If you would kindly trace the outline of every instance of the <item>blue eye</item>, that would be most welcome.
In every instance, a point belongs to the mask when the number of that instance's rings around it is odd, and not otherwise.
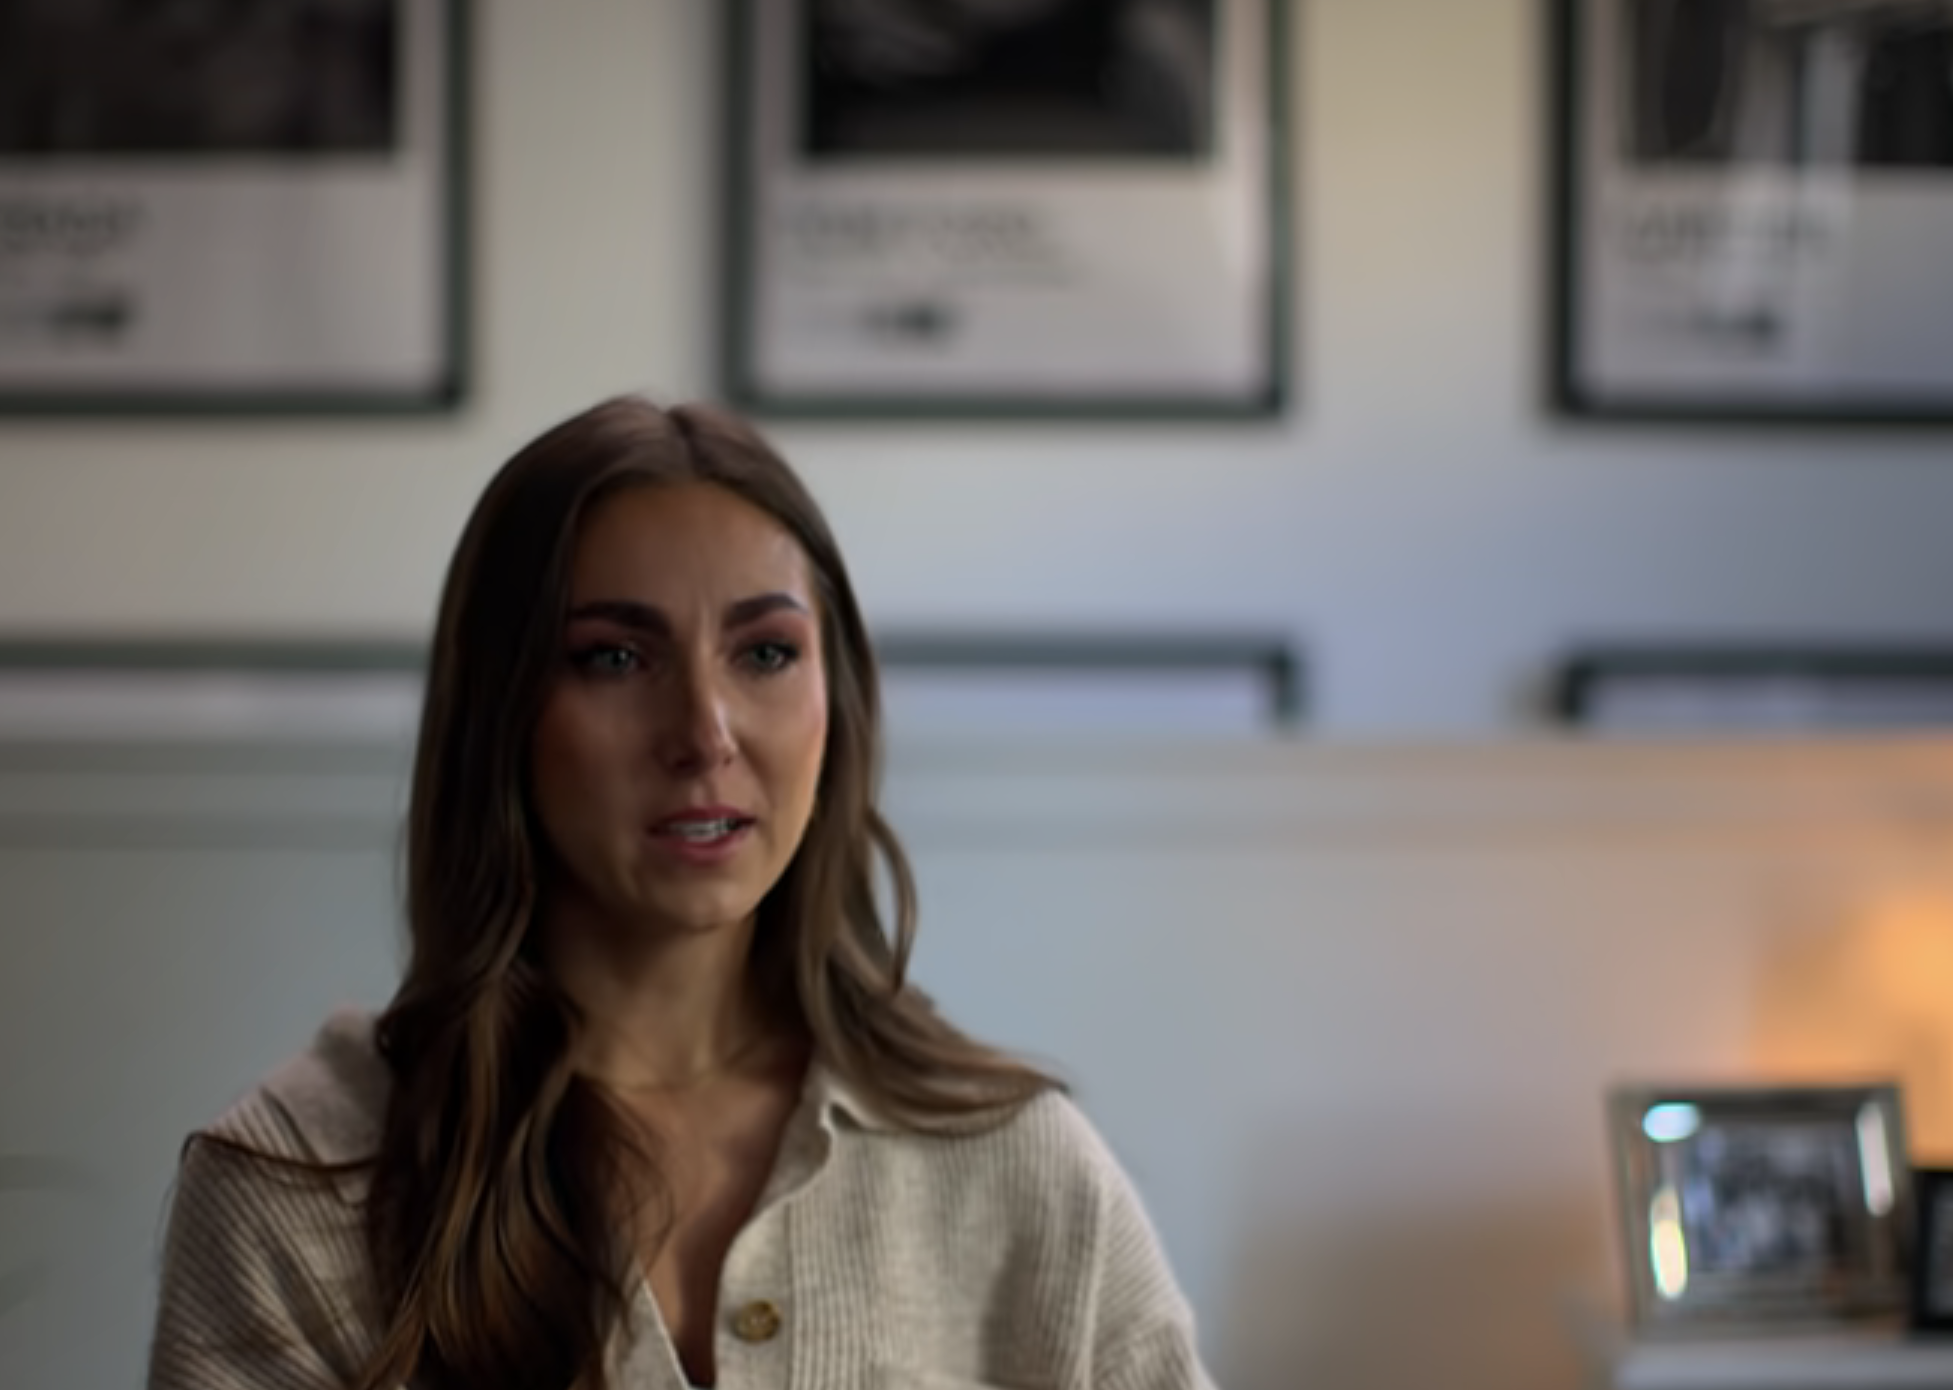
[[[637,653],[628,647],[611,644],[597,644],[577,650],[571,654],[571,665],[579,671],[596,675],[624,675],[638,668],[640,662]]]
[[[750,646],[743,655],[747,664],[764,674],[770,674],[785,670],[799,659],[799,650],[790,644],[776,641],[763,641]]]

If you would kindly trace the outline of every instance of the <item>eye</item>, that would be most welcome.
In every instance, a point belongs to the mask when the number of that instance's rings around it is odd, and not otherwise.
[[[577,671],[592,675],[609,676],[628,674],[640,668],[641,660],[637,652],[627,646],[599,643],[579,648],[571,653],[571,664]]]
[[[800,657],[799,650],[790,643],[769,640],[751,644],[742,654],[742,659],[750,668],[763,674],[775,674],[793,665]]]

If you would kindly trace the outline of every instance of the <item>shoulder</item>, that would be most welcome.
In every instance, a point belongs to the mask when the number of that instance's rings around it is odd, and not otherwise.
[[[950,1144],[967,1149],[972,1157],[979,1155],[1000,1175],[1035,1190],[1098,1194],[1125,1191],[1129,1186],[1124,1170],[1097,1129],[1070,1095],[1054,1088],[1038,1095],[995,1126],[949,1140]]]
[[[173,1241],[224,1250],[231,1258],[243,1258],[248,1247],[285,1247],[300,1229],[333,1245],[343,1245],[368,1178],[362,1163],[375,1154],[388,1092],[387,1069],[375,1046],[372,1015],[344,1010],[329,1017],[303,1052],[283,1063],[211,1123],[191,1134],[184,1147],[171,1201]]]
[[[1098,1192],[1128,1187],[1125,1171],[1098,1130],[1071,1096],[1054,1087],[1028,1100],[1005,1120],[946,1141],[1036,1187],[1072,1187]]]
[[[379,1325],[363,1226],[364,1172],[337,1169],[370,1156],[386,1100],[385,1067],[374,1046],[371,1017],[344,1012],[329,1019],[306,1051],[280,1067],[211,1124],[190,1136],[176,1177],[163,1244],[156,1325],[150,1352],[151,1386],[270,1385],[341,1385],[353,1382],[370,1354]]]
[[[1195,1385],[1192,1312],[1173,1275],[1154,1224],[1128,1172],[1081,1108],[1067,1095],[1053,1090],[1040,1096],[986,1139],[1003,1159],[998,1168],[1014,1175],[1003,1197],[1013,1211],[1011,1221],[1041,1253],[1040,1260],[1089,1293],[1096,1341],[1095,1360],[1107,1368],[1132,1359],[1154,1363],[1151,1370],[1130,1380],[1130,1384]]]
[[[1045,1092],[981,1140],[1008,1183],[1007,1199],[1019,1210],[1078,1239],[1089,1237],[1096,1261],[1113,1269],[1154,1260],[1157,1243],[1153,1225],[1130,1175],[1097,1128],[1070,1095],[1054,1090]]]
[[[903,1190],[919,1206],[946,1209],[955,1227],[978,1229],[1067,1251],[1066,1263],[1119,1265],[1136,1244],[1149,1252],[1154,1245],[1151,1223],[1131,1179],[1104,1138],[1076,1101],[1059,1089],[1041,1093],[998,1123],[949,1135],[921,1135],[885,1130],[872,1136],[877,1185],[885,1194]]]
[[[815,1197],[816,1207],[853,1248],[874,1251],[889,1269],[901,1271],[900,1287],[875,1287],[869,1300],[875,1307],[907,1307],[926,1325],[950,1308],[993,1330],[1013,1347],[1011,1363],[1073,1368],[1055,1380],[1085,1384],[1082,1367],[1118,1368],[1170,1362],[1186,1374],[1098,1377],[1089,1382],[1176,1387],[1199,1383],[1193,1375],[1193,1320],[1138,1191],[1112,1149],[1077,1102],[1053,1089],[1024,1104],[1001,1123],[944,1136],[883,1128],[850,1137]]]
[[[219,1146],[259,1153],[274,1159],[327,1164],[353,1163],[372,1157],[377,1149],[391,1085],[391,1074],[377,1047],[374,1014],[347,1008],[329,1016],[306,1049],[274,1070],[194,1138],[216,1140]]]

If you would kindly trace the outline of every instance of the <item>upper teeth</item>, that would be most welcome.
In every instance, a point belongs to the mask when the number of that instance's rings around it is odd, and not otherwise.
[[[701,840],[718,838],[730,833],[736,824],[730,817],[710,820],[677,821],[667,824],[668,831],[683,838]]]

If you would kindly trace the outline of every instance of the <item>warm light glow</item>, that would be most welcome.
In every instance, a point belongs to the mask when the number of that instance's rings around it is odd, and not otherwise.
[[[1665,1103],[1651,1107],[1643,1116],[1642,1126],[1647,1137],[1656,1143],[1672,1143],[1687,1139],[1696,1133],[1700,1126],[1700,1112],[1695,1105],[1684,1103]]]
[[[1656,1291],[1662,1298],[1672,1300],[1680,1297],[1686,1288],[1689,1276],[1687,1253],[1678,1198],[1673,1186],[1664,1185],[1655,1194],[1650,1204],[1649,1227],[1650,1255]]]
[[[1875,1217],[1891,1213],[1894,1200],[1890,1151],[1883,1112],[1875,1104],[1867,1103],[1861,1109],[1857,1118],[1860,1162],[1867,1208]]]
[[[1953,886],[1937,880],[1873,891],[1828,905],[1813,905],[1802,920],[1788,920],[1767,939],[1760,964],[1749,1062],[1760,1076],[1803,1084],[1815,1082],[1860,1083],[1873,1078],[1898,1082],[1905,1096],[1905,1140],[1914,1158],[1953,1160],[1953,1007]],[[1888,1150],[1896,1147],[1896,1136],[1887,1136]]]

